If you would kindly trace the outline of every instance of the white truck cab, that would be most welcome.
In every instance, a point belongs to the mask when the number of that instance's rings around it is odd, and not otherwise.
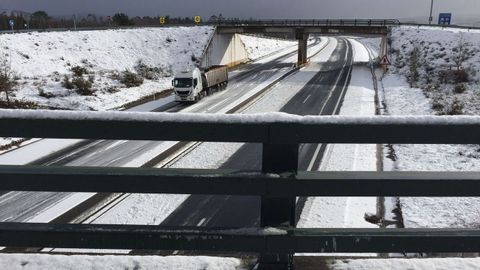
[[[174,79],[172,83],[174,88],[175,94],[175,101],[197,101],[200,93],[203,89],[202,79],[202,75],[201,71],[197,68],[192,71],[184,71],[177,74]]]

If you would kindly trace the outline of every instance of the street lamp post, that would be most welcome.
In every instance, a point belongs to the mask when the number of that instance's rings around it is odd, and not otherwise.
[[[433,18],[433,10],[434,0],[431,0],[430,14],[429,19],[429,24],[432,24]]]

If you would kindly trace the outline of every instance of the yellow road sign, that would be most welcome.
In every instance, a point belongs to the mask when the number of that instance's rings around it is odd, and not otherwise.
[[[194,19],[195,23],[200,23],[201,21],[201,17],[199,16],[195,16]]]
[[[159,19],[160,23],[161,25],[162,23],[162,25],[166,23],[166,21],[165,17],[160,17],[160,21]]]

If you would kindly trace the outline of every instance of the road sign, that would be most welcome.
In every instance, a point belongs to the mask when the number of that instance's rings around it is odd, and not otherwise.
[[[451,24],[452,14],[453,13],[440,13],[439,15],[439,19],[438,24],[443,25],[449,25]]]
[[[12,19],[9,20],[9,24],[12,28],[13,27],[15,23],[16,22]]]
[[[162,25],[166,23],[166,18],[164,17],[160,17],[159,22],[161,23],[159,24],[163,24]]]
[[[379,62],[380,65],[390,65],[391,63],[388,58],[387,55],[384,55]]]
[[[200,23],[201,21],[201,17],[199,16],[195,16],[194,19],[195,24],[196,23]]]

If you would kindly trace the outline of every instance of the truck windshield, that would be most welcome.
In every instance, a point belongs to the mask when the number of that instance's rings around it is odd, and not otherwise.
[[[181,88],[188,88],[192,87],[193,83],[193,79],[191,78],[177,78],[175,79],[174,80],[174,87]]]

